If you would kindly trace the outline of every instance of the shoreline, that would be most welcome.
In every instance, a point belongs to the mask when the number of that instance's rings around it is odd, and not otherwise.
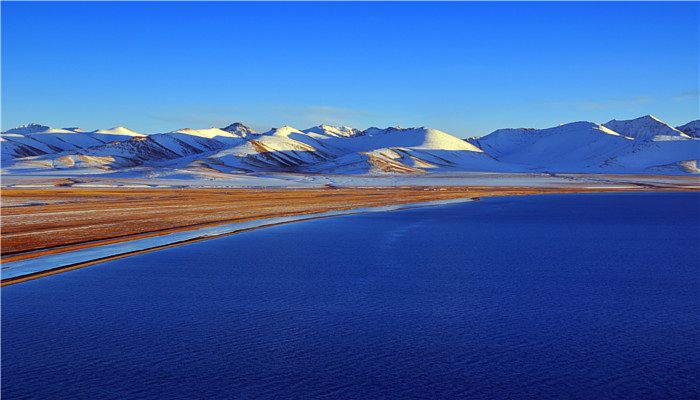
[[[2,199],[2,245],[0,252],[3,262],[11,262],[64,252],[221,225],[273,217],[289,216],[367,207],[403,204],[459,198],[554,193],[575,193],[621,191],[634,191],[693,190],[686,187],[644,187],[619,184],[581,187],[437,187],[290,189],[159,189],[4,189]]]
[[[174,241],[168,242],[168,237],[183,232],[177,232],[170,235],[163,235],[155,239],[167,240],[165,244],[152,244],[144,243],[144,248],[127,251],[117,250],[115,253],[96,258],[90,258],[89,252],[86,260],[55,267],[42,269],[40,266],[38,271],[25,273],[20,275],[4,278],[0,282],[0,287],[36,279],[109,261],[179,246],[261,229],[271,227],[313,220],[378,212],[386,212],[401,211],[421,208],[470,202],[476,200],[468,198],[450,200],[381,206],[332,211],[323,213],[299,215],[287,217],[279,217],[228,224],[223,226],[224,231],[210,233],[207,228],[185,231],[194,236],[179,240],[173,237]],[[128,246],[134,242],[125,241],[118,243]],[[80,249],[70,254],[80,253]],[[208,228],[221,228],[221,225]],[[13,264],[22,263],[19,261],[10,263]],[[40,259],[52,257],[49,255]],[[7,268],[13,267],[3,267],[3,271]]]
[[[159,232],[93,241],[87,241],[69,246],[59,248],[62,252],[55,249],[41,249],[17,255],[2,256],[2,286],[18,283],[129,256],[263,228],[295,222],[338,216],[381,211],[392,211],[470,201],[483,197],[495,197],[519,195],[619,193],[697,192],[686,188],[658,188],[620,187],[611,187],[565,188],[506,188],[470,188],[459,193],[460,196],[433,201],[410,202],[405,199],[393,199],[394,203],[375,205],[367,207],[337,207],[315,213],[303,213],[291,214],[279,213],[270,217],[234,221],[221,221],[207,224],[174,228]],[[26,273],[4,278],[10,268],[29,269]],[[45,267],[32,267],[32,265],[44,263]]]

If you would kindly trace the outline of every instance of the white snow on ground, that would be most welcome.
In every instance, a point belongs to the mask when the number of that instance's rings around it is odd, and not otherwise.
[[[641,175],[557,174],[546,174],[461,172],[457,171],[420,174],[324,174],[263,172],[245,173],[222,173],[213,170],[197,171],[186,169],[136,167],[128,170],[105,174],[93,173],[76,174],[70,170],[48,170],[45,175],[32,174],[26,175],[6,175],[2,177],[2,187],[29,188],[45,188],[52,187],[59,181],[71,180],[73,187],[194,187],[227,188],[301,187],[322,187],[328,185],[343,187],[429,186],[492,186],[551,187],[587,187],[591,185],[625,185],[629,187],[653,185],[665,186],[672,185],[700,188],[700,181],[693,175]]]

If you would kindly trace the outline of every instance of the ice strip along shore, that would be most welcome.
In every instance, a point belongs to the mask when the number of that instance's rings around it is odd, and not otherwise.
[[[20,278],[31,276],[50,271],[60,272],[66,268],[77,266],[95,261],[108,261],[112,257],[159,249],[169,245],[182,244],[201,238],[213,238],[253,229],[300,221],[361,213],[394,211],[420,207],[424,207],[467,202],[473,200],[468,198],[461,198],[449,200],[370,207],[282,217],[277,217],[233,223],[193,230],[177,232],[160,236],[146,238],[94,247],[56,254],[51,254],[35,258],[6,263],[2,267],[2,279],[3,285],[20,281]]]
[[[492,196],[577,193],[657,191],[695,191],[698,187],[682,185],[655,186],[643,185],[623,185],[610,183],[601,186],[555,187],[420,187],[374,188],[278,189],[144,189],[5,189],[2,200],[2,279],[4,284],[50,274],[144,251],[281,223],[362,212],[384,211]]]

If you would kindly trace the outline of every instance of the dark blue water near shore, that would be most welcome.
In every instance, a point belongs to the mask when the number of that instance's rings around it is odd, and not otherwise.
[[[2,399],[346,398],[351,399],[385,398],[688,399],[700,397],[700,194],[613,194],[486,199],[479,202],[415,210],[334,218],[280,226],[137,256],[2,288]]]

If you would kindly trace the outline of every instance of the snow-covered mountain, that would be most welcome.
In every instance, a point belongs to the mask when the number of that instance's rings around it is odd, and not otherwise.
[[[618,121],[614,120],[602,125],[588,122],[577,122],[546,129],[510,129],[498,130],[481,138],[471,140],[476,144],[499,161],[521,166],[532,171],[564,172],[613,173],[697,173],[697,163],[700,158],[700,140],[695,139],[651,116],[645,116],[632,120]]]
[[[676,127],[676,129],[686,134],[691,137],[700,138],[700,120],[695,120],[683,125]]]
[[[82,172],[90,170],[106,172],[127,172],[132,170],[209,171],[218,173],[283,172],[332,174],[417,174],[440,171],[627,173],[675,174],[699,173],[700,145],[698,120],[674,129],[651,115],[624,121],[613,120],[602,125],[590,122],[575,122],[544,129],[501,129],[483,137],[464,140],[433,128],[371,128],[360,130],[354,128],[323,125],[301,130],[287,125],[259,134],[239,121],[224,128],[182,129],[171,132],[144,135],[122,127],[86,132],[78,128],[56,128],[35,124],[26,125],[3,132],[0,136],[3,173],[28,173],[58,170]]]
[[[337,127],[323,124],[318,126],[304,130],[305,133],[314,133],[331,137],[352,137],[361,135],[364,132],[357,129],[348,127]]]
[[[312,136],[287,125],[253,137],[234,146],[214,154],[203,160],[204,164],[214,169],[225,172],[249,172],[261,170],[268,171],[285,171],[296,170],[303,166],[317,163],[332,159],[338,155],[338,150],[330,148]]]
[[[49,155],[69,151],[80,151],[114,142],[123,142],[143,135],[123,127],[96,130],[91,132],[86,132],[78,128],[54,128],[37,124],[28,124],[3,132],[0,136],[1,157],[2,165],[9,165],[19,158],[44,155]]]
[[[672,127],[651,115],[647,115],[642,117],[631,120],[612,120],[604,124],[604,126],[623,135],[637,139],[648,140],[672,140],[679,137],[687,137],[687,135],[677,129]]]
[[[34,123],[28,123],[30,124],[21,125],[15,128],[10,129],[2,133],[7,133],[24,135],[29,134],[43,132],[47,131],[51,129],[49,126],[42,125]]]
[[[589,122],[575,122],[556,127],[538,130],[532,129],[506,129],[498,130],[474,142],[487,153],[502,162],[520,166],[533,171],[563,171],[572,172],[578,170],[587,170],[603,164],[606,160],[631,148],[634,140],[609,129],[604,126]]]
[[[225,131],[233,133],[240,137],[248,137],[257,134],[256,131],[240,122],[235,122],[221,129]]]

